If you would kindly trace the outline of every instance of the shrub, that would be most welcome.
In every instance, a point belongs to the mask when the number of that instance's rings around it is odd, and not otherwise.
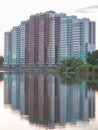
[[[91,71],[89,72],[93,71],[93,66],[92,65],[88,65],[88,71]]]
[[[86,64],[88,65],[81,65],[76,68],[76,71],[91,71],[89,72],[93,71],[93,65]]]
[[[98,72],[98,66],[93,66],[93,72]]]
[[[76,69],[73,67],[67,67],[66,71],[68,72],[72,72]]]

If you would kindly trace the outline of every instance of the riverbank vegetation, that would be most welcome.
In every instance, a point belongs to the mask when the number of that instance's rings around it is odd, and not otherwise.
[[[2,66],[4,61],[4,57],[2,56],[0,56],[0,66]]]
[[[84,64],[81,60],[81,59],[76,58],[66,59],[62,59],[59,66],[56,68],[56,73],[64,74],[65,73],[75,73],[81,75],[92,75],[90,74],[98,75],[98,50],[94,51],[92,54],[90,53],[87,54],[87,63]]]
[[[81,60],[80,59],[72,58],[70,59],[62,59],[59,65],[56,69],[56,72],[59,73],[72,72],[74,72],[77,67],[83,64]]]

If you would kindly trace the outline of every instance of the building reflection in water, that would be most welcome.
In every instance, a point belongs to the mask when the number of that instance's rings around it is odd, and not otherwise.
[[[63,85],[60,83],[60,79],[55,77],[51,74],[47,75],[39,74],[5,74],[4,77],[4,104],[10,104],[10,105],[14,111],[15,110],[19,111],[21,116],[28,116],[28,119],[31,124],[35,123],[36,124],[46,126],[52,128],[53,128],[57,125],[66,125],[66,123],[74,124],[78,121],[87,121],[91,118],[95,118],[95,91],[91,90],[87,90],[86,83],[84,82],[79,83],[81,84],[67,85]]]

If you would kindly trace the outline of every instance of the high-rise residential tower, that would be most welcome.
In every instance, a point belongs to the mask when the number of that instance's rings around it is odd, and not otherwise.
[[[73,22],[72,31],[72,49],[73,57],[78,58],[79,58],[84,62],[86,62],[86,56],[87,52],[91,52],[92,53],[95,49],[95,22],[91,22],[89,19],[85,18],[83,19],[78,19]]]
[[[23,65],[25,64],[25,55],[26,41],[26,22],[24,20],[22,23],[21,21],[20,30],[20,64]]]
[[[5,40],[4,38],[5,42],[4,47],[4,62],[5,66],[7,64],[9,64],[7,65],[12,64],[12,36],[11,32],[5,32],[4,36]]]
[[[20,64],[20,26],[16,27],[13,27],[12,32],[11,30],[12,36],[12,63],[13,65],[17,65]]]
[[[47,49],[47,63],[48,65],[52,65],[55,64],[55,12],[50,11],[49,14],[49,34],[47,36],[49,35],[48,42],[47,47],[46,45]]]
[[[66,58],[67,58],[67,21],[66,20],[67,18],[66,14],[60,14],[60,41],[59,46],[60,44],[59,49],[59,60]]]

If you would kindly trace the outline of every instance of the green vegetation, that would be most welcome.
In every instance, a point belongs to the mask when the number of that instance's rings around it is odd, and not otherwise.
[[[59,66],[58,66],[56,70],[56,74],[58,74],[58,76],[60,79],[61,84],[65,85],[74,86],[74,84],[82,84],[80,83],[85,82],[85,84],[87,88],[87,89],[91,89],[98,90],[98,50],[94,51],[92,54],[88,53],[87,56],[87,63],[85,64],[84,65],[80,59],[73,58],[69,59],[62,59]]]
[[[89,89],[98,90],[98,77],[94,76],[95,75],[85,76],[78,76],[75,74],[71,74],[65,73],[67,74],[58,74],[59,80],[60,78],[60,83],[63,85],[74,86],[76,83],[78,85],[82,83],[83,82],[85,82],[85,84],[88,90]]]
[[[58,76],[62,85],[66,85],[64,84],[69,85],[80,84],[82,82],[82,78],[81,78],[78,76],[74,74],[69,74],[65,73],[67,74],[58,74]]]
[[[3,64],[4,58],[3,56],[0,56],[0,66],[4,65]]]
[[[98,50],[95,51],[91,53],[93,54],[89,53],[87,53],[87,63],[90,64],[94,65],[98,65]]]
[[[56,70],[56,73],[64,74],[65,73],[70,73],[68,72],[72,73],[73,72],[80,75],[86,75],[84,74],[89,75],[91,75],[93,72],[94,75],[98,75],[98,50],[95,51],[91,53],[93,54],[89,53],[87,53],[87,63],[85,64],[82,63],[81,59],[76,58],[66,59],[62,59],[60,63],[60,64]]]
[[[83,65],[78,66],[75,71],[77,72],[78,71],[84,71],[87,72],[85,71],[94,72],[98,72],[98,66],[96,65],[87,64],[83,64]]]
[[[60,63],[60,64],[56,70],[57,73],[61,73],[70,72],[74,72],[77,67],[83,64],[81,60],[81,59],[76,58],[73,58],[69,59],[62,59]]]
[[[3,79],[3,73],[0,72],[0,81],[4,80]]]

